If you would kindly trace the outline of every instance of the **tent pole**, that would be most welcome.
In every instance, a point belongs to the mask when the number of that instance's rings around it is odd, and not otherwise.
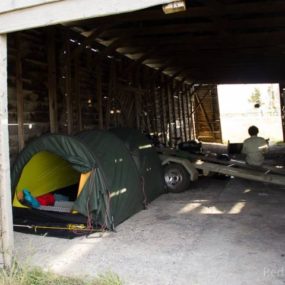
[[[10,268],[12,264],[12,255],[14,247],[12,213],[11,192],[10,171],[9,148],[8,119],[8,101],[7,78],[7,38],[6,34],[0,34],[0,223],[1,221],[0,230],[1,238],[0,242],[1,250],[1,255],[0,266],[7,268]]]

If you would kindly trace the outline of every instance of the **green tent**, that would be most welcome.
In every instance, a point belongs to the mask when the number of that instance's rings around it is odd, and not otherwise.
[[[165,186],[164,181],[163,170],[161,166],[161,162],[158,156],[156,151],[152,145],[152,142],[145,136],[139,132],[139,130],[127,128],[115,128],[110,130],[114,134],[122,140],[130,152],[137,166],[141,179],[144,191],[146,202],[146,204],[157,198],[160,195],[165,192]]]
[[[143,163],[143,153],[140,149],[140,166],[135,162],[131,153],[133,148],[128,149],[122,139],[112,132],[102,131],[87,131],[74,136],[48,134],[44,135],[28,144],[18,157],[12,169],[12,183],[14,219],[15,229],[19,230],[36,229],[39,233],[41,229],[51,232],[47,229],[64,229],[61,223],[74,230],[73,225],[83,224],[85,228],[92,226],[104,227],[111,229],[143,208],[145,200],[151,201],[163,192],[163,182],[160,165],[157,160],[152,167],[150,157],[145,153],[147,163]],[[59,196],[68,197],[68,201],[56,201],[55,206],[41,206],[37,209],[29,207],[23,201],[23,189],[27,189],[35,199],[51,193]],[[150,176],[154,177],[157,170],[157,177],[155,181],[155,187],[152,188]],[[135,142],[136,147],[140,144]]]

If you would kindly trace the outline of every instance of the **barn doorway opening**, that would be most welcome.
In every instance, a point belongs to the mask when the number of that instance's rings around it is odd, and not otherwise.
[[[242,84],[218,85],[218,95],[220,114],[222,137],[223,143],[236,143],[243,142],[244,139],[248,137],[248,127],[255,124],[259,129],[259,135],[265,138],[269,138],[271,143],[275,143],[279,141],[283,141],[283,136],[280,101],[280,89],[279,84],[273,83],[267,84]]]

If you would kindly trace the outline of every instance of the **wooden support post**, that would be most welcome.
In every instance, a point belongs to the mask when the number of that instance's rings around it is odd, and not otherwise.
[[[171,96],[169,88],[169,83],[167,78],[165,78],[164,83],[165,87],[165,91],[167,100],[167,116],[169,136],[169,146],[173,146],[173,137],[172,128],[173,124],[172,111],[172,103]]]
[[[188,110],[189,126],[191,129],[191,139],[195,139],[196,138],[196,134],[194,118],[193,119],[194,109],[193,102],[192,95],[191,97],[192,92],[191,90],[193,86],[190,86],[188,89],[187,95],[188,103]]]
[[[18,144],[19,150],[20,152],[23,148],[25,143],[24,136],[24,99],[23,92],[22,71],[22,61],[21,42],[21,38],[20,33],[17,33],[16,36],[16,88],[17,108],[17,113],[18,133]]]
[[[101,61],[99,60],[97,61],[96,62],[96,96],[98,107],[97,105],[98,117],[98,125],[99,129],[103,129],[104,128],[103,115],[102,95],[102,76],[101,65]]]
[[[178,145],[177,144],[177,131],[176,118],[177,120],[176,111],[176,105],[174,96],[174,92],[173,92],[175,88],[174,88],[173,84],[174,86],[174,80],[173,80],[169,83],[171,83],[170,88],[170,98],[172,106],[172,116],[174,124],[173,123],[174,131],[174,146]]]
[[[138,92],[134,93],[135,99],[134,97],[135,103],[135,114],[136,128],[139,129],[141,128],[140,119],[140,94],[141,93]]]
[[[146,91],[144,97],[144,111],[146,112],[145,116],[145,120],[148,132],[149,133],[153,132],[152,117],[151,111],[149,107],[150,86],[150,85],[148,73],[148,69],[146,68],[144,68],[144,82]]]
[[[55,45],[55,28],[53,27],[48,27],[47,34],[47,38],[48,60],[48,83],[49,105],[49,109],[50,129],[50,133],[54,133],[58,131],[58,124],[57,93],[56,66]]]
[[[149,82],[149,78],[148,76],[146,67],[144,67],[143,72],[143,78],[144,82],[145,90],[143,101],[143,109],[144,115],[143,113],[143,118],[145,126],[145,130],[149,133],[151,133],[153,130],[152,126],[151,115],[152,115],[149,108],[149,92],[150,94],[149,87],[150,89]]]
[[[72,87],[71,89],[72,83],[71,63],[70,44],[69,39],[69,35],[70,34],[66,33],[64,38],[65,42],[64,44],[65,48],[64,47],[65,59],[65,67],[64,65],[65,73],[65,94],[67,110],[67,130],[68,134],[72,134],[73,130],[73,118],[72,97]]]
[[[217,94],[216,96],[213,95],[213,93],[214,92],[210,92],[211,100],[212,114],[213,114],[212,118],[212,122],[211,126],[212,124],[213,134],[212,132],[215,141],[215,143],[217,139],[217,135],[215,131],[216,131],[216,120],[217,118],[216,119],[217,112],[216,114],[215,106],[216,104],[219,105],[217,101],[216,103],[217,98]],[[216,94],[217,90],[216,91],[214,94]],[[221,130],[221,128],[218,129]],[[211,90],[213,91],[213,89]],[[219,107],[218,108],[219,110]]]
[[[165,121],[166,123],[165,117],[166,113],[165,102],[165,94],[164,89],[165,91],[165,86],[163,85],[164,81],[163,75],[161,73],[160,80],[160,86],[161,86],[160,90],[159,94],[160,92],[160,113],[162,129],[162,135],[163,143],[167,144],[166,143],[167,141],[166,134],[166,126]]]
[[[182,114],[181,109],[181,83],[179,82],[177,82],[179,88],[177,88],[176,93],[176,95],[175,95],[177,99],[178,107],[178,115],[180,135],[182,141],[184,141],[183,126]]]
[[[109,79],[108,86],[108,105],[106,109],[106,128],[108,129],[110,125],[111,117],[112,114],[112,119],[114,122],[114,116],[116,116],[116,113],[110,114],[112,108],[116,107],[117,103],[116,99],[117,100],[115,92],[115,87],[116,73],[116,69],[115,62],[112,61],[110,65]]]
[[[141,127],[140,117],[141,113],[141,94],[140,92],[136,92],[134,93],[135,99],[134,97],[135,103],[135,109],[136,127],[138,129],[142,128]],[[136,70],[135,83],[136,87],[140,89],[141,88],[140,79],[139,81],[140,72],[141,68],[140,70],[139,66]],[[128,77],[131,83],[132,73],[130,73],[129,72]]]
[[[186,95],[186,87],[184,83],[182,86],[181,102],[182,110],[182,118],[184,134],[184,140],[187,141],[188,139],[187,122],[185,109],[186,105],[185,97]]]
[[[12,262],[12,256],[14,248],[13,223],[12,218],[11,190],[10,173],[9,146],[8,121],[8,102],[7,79],[7,40],[6,35],[0,35],[0,216],[1,222],[0,226],[1,232],[1,238],[0,243],[1,249],[0,266],[3,266],[8,269],[11,268]]]
[[[152,112],[153,116],[152,115],[153,129],[154,133],[157,135],[159,131],[158,112],[159,114],[157,107],[157,97],[156,95],[157,91],[157,87],[154,79],[152,79],[152,74],[148,74],[150,75],[149,80],[151,81],[150,84],[150,99],[153,106],[152,108]]]
[[[74,86],[75,94],[77,109],[77,119],[78,117],[77,127],[78,131],[82,131],[83,129],[82,114],[81,95],[81,70],[80,57],[80,53],[77,53],[74,58],[74,67],[75,65],[74,72]]]
[[[140,115],[140,128],[145,132],[147,132],[148,128],[147,123],[146,125],[145,108],[145,102],[146,92],[146,88],[144,80],[145,68],[146,67],[142,66],[140,67],[141,71],[140,73],[141,83],[141,87],[143,91],[140,97],[141,99],[140,106],[141,110]]]
[[[194,138],[193,130],[192,126],[192,122],[191,115],[190,116],[192,106],[191,101],[189,94],[190,89],[187,85],[185,94],[186,98],[186,112],[187,116],[188,130],[189,138],[190,140]]]

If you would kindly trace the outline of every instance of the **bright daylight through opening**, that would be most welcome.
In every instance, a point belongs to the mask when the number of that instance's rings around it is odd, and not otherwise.
[[[265,138],[269,138],[271,143],[277,142],[283,140],[280,101],[280,93],[279,84],[236,84],[232,85],[218,85],[218,93],[220,113],[222,136],[223,143],[227,143],[229,141],[232,143],[236,143],[241,142],[248,137],[248,127],[255,124],[259,129],[259,135]]]

